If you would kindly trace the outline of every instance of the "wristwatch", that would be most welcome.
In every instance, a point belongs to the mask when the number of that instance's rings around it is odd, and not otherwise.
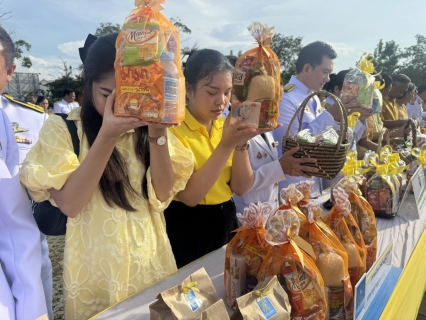
[[[148,136],[148,138],[149,142],[156,143],[161,146],[166,144],[167,140],[167,137],[165,136],[161,136],[157,138],[153,138]]]
[[[235,150],[240,151],[242,151],[243,152],[248,150],[250,146],[250,144],[251,143],[247,142],[243,145],[241,146],[237,146],[236,145]]]

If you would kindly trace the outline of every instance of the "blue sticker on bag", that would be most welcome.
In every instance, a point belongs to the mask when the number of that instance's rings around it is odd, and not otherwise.
[[[264,297],[257,301],[258,306],[267,320],[271,319],[273,316],[277,315],[277,311],[276,310],[268,298],[269,297]]]
[[[188,305],[192,311],[193,312],[197,311],[201,306],[202,305],[202,301],[196,297],[195,292],[192,290],[187,294],[186,299]]]

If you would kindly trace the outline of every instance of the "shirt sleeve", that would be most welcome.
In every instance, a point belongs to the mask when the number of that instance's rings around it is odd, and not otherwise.
[[[47,119],[40,132],[38,141],[28,153],[20,171],[20,177],[21,181],[27,188],[34,201],[41,202],[50,199],[50,195],[47,190],[51,188],[60,190],[74,171],[78,168],[80,164],[77,156],[74,152],[70,135],[65,123],[59,116],[52,115]],[[54,204],[53,198],[51,201]]]
[[[194,165],[194,157],[192,152],[182,144],[178,138],[176,138],[169,130],[168,135],[168,147],[174,173],[174,183],[171,197],[164,202],[161,202],[157,197],[152,184],[151,169],[149,167],[147,171],[148,193],[149,201],[155,211],[162,211],[166,209],[176,194],[184,189],[185,189],[187,182],[193,173]]]

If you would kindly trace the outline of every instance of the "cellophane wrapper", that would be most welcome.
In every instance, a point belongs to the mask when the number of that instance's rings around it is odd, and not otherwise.
[[[235,122],[238,117],[242,118],[241,128],[253,127],[256,128],[276,128],[279,115],[279,104],[281,97],[280,61],[275,53],[270,47],[274,33],[274,28],[259,22],[255,22],[247,28],[259,45],[244,53],[238,58],[234,69],[232,95],[231,124]]]
[[[231,284],[230,278],[231,274],[230,265],[230,260],[231,254],[237,254],[245,257],[246,265],[246,288],[245,293],[251,292],[258,283],[258,272],[268,251],[270,245],[265,239],[265,223],[270,214],[275,208],[273,204],[269,203],[250,203],[249,208],[245,208],[243,214],[238,213],[237,216],[243,226],[236,230],[236,234],[226,247],[225,268],[225,287],[227,296],[226,301],[232,308],[232,298],[229,296],[231,291],[229,287]]]
[[[265,227],[266,231],[266,238],[272,245],[269,249],[258,274],[259,281],[271,276],[277,275],[280,282],[287,293],[292,308],[291,313],[291,319],[298,319],[302,320],[315,319],[325,319],[327,307],[324,284],[322,277],[313,259],[307,254],[303,250],[299,249],[292,239],[299,233],[299,219],[296,213],[292,210],[277,210],[269,217]]]
[[[115,62],[116,90],[116,97],[113,115],[121,117],[136,117],[145,121],[161,123],[178,123],[183,121],[185,117],[185,81],[182,70],[180,51],[180,34],[178,29],[161,13],[152,9],[141,1],[136,1],[142,4],[126,17],[122,28],[116,42],[117,53]],[[159,0],[152,0],[147,2],[158,3],[165,2]]]

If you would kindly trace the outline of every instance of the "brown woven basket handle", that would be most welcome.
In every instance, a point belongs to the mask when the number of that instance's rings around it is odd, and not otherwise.
[[[337,143],[338,145],[335,154],[336,154],[340,151],[341,143],[344,137],[346,137],[347,129],[347,114],[345,109],[340,99],[334,95],[328,92],[324,91],[318,91],[320,92],[315,92],[309,95],[301,104],[293,116],[287,129],[283,143],[284,147],[286,145],[286,141],[289,137],[291,128],[299,113],[301,113],[299,123],[298,131],[300,132],[302,127],[303,118],[306,106],[310,99],[316,95],[320,94],[320,95],[331,98],[338,104],[341,118],[340,125],[340,131],[339,138]]]

